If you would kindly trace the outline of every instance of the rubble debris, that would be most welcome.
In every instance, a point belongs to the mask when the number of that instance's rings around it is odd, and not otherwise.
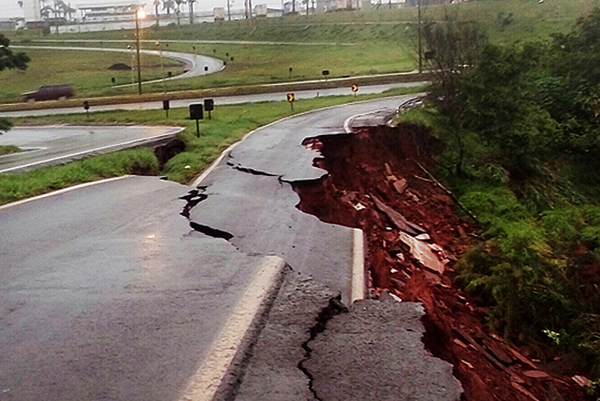
[[[572,380],[580,386],[583,387],[587,387],[591,385],[591,381],[585,377],[578,375],[576,375],[572,377]]]
[[[374,195],[370,195],[374,202],[376,207],[387,216],[394,225],[400,230],[407,232],[409,234],[416,235],[426,232],[423,228],[415,224],[410,222],[401,214],[395,210],[386,205]]]
[[[545,372],[538,370],[529,370],[527,371],[522,372],[523,375],[531,378],[540,379],[547,379],[551,377]]]
[[[403,194],[406,189],[408,184],[406,179],[402,178],[396,181],[392,184],[395,190],[401,195]]]
[[[421,301],[426,311],[423,321],[426,328],[423,339],[427,349],[434,355],[453,364],[455,376],[461,381],[464,390],[463,401],[531,401],[530,397],[511,385],[517,379],[519,386],[541,401],[589,401],[584,389],[571,380],[573,373],[563,377],[560,368],[555,368],[548,379],[531,378],[521,373],[528,370],[543,370],[544,364],[537,365],[529,359],[540,355],[523,355],[517,345],[508,343],[495,333],[487,334],[489,311],[478,305],[478,301],[457,288],[454,264],[473,242],[479,230],[473,221],[461,218],[449,194],[437,185],[414,177],[424,173],[412,158],[416,157],[421,166],[427,166],[428,142],[431,138],[422,126],[403,126],[399,129],[382,128],[360,129],[353,136],[335,135],[318,137],[320,153],[319,166],[330,173],[323,180],[309,184],[292,184],[300,197],[299,209],[316,216],[323,221],[360,228],[364,231],[367,242],[366,265],[369,275],[369,294],[373,298],[395,295],[405,303]],[[428,232],[432,242],[427,244],[437,259],[447,264],[441,274],[422,266],[409,252],[409,247],[399,240],[401,231],[385,211],[391,209],[407,220],[423,228],[421,233]],[[395,177],[405,177],[409,184],[403,194],[399,195],[388,178],[392,172]],[[478,346],[498,363],[493,362],[455,331],[457,327],[476,337]],[[359,202],[367,208],[358,213],[352,206]],[[342,196],[353,193],[352,202],[342,201]],[[508,358],[498,356],[493,345],[503,351]],[[390,209],[380,210],[377,201]],[[387,171],[385,163],[394,168]],[[467,361],[473,369],[460,361]],[[555,386],[553,393],[549,384]]]
[[[400,240],[409,247],[412,255],[422,266],[432,270],[439,274],[443,274],[445,267],[445,263],[441,262],[426,243],[424,243],[417,239],[410,236],[404,232],[400,232]]]
[[[512,382],[511,385],[520,392],[525,395],[533,401],[541,401],[533,395],[533,394],[517,383],[516,382]]]

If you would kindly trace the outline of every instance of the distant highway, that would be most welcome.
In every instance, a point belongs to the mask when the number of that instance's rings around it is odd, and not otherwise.
[[[286,99],[286,92],[214,97],[215,105],[223,105],[261,102],[276,101],[281,101]],[[86,111],[81,107],[68,107],[64,108],[16,111],[6,112],[0,112],[0,117],[28,117],[52,115],[84,113]],[[162,109],[163,106],[161,101],[151,101],[147,102],[120,104],[92,106],[90,111],[132,110],[143,110]],[[323,96],[331,96],[352,95],[350,87],[344,87],[325,89],[294,91],[296,99],[308,99]],[[359,94],[371,94],[382,93],[388,90],[396,88],[407,88],[425,85],[425,82],[410,82],[406,83],[398,83],[364,86],[359,87]],[[201,102],[204,98],[192,98],[194,99],[172,100],[170,104],[172,108],[188,107],[189,104]]]

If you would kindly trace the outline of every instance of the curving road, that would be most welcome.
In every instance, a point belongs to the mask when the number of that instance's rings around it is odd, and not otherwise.
[[[162,51],[163,57],[170,58],[181,62],[189,66],[188,70],[182,74],[167,78],[164,80],[171,80],[189,78],[198,76],[211,74],[222,70],[226,67],[222,61],[212,57],[178,52]],[[94,51],[115,52],[132,54],[135,50],[133,49],[115,49],[105,48],[83,47],[47,46],[23,46],[11,45],[11,48],[26,49],[43,49],[81,51]],[[140,50],[141,53],[157,56],[160,56],[160,52],[155,50]],[[156,80],[147,81],[141,82],[144,84],[162,82],[162,78]],[[120,86],[130,86],[130,84]]]
[[[44,166],[60,164],[93,154],[110,152],[137,146],[161,143],[174,138],[183,128],[175,127],[126,126],[35,126],[31,127],[16,127],[0,136],[0,145],[15,145],[21,148],[22,152],[0,156],[0,173],[25,171]]]
[[[345,133],[358,124],[381,124],[409,95],[330,108],[291,117],[259,129],[228,150],[195,184],[202,184],[199,203],[191,209],[190,222],[179,215],[185,203],[177,198],[192,188],[151,177],[126,177],[82,186],[0,208],[0,400],[14,401],[102,400],[153,401],[212,400],[216,388],[236,387],[243,376],[232,357],[257,335],[257,328],[251,329],[251,321],[262,321],[269,313],[260,300],[275,296],[278,277],[287,273],[301,280],[299,292],[284,295],[285,301],[298,304],[299,297],[306,296],[308,281],[297,274],[312,274],[318,282],[341,294],[345,301],[356,299],[351,290],[357,230],[326,223],[297,210],[298,196],[291,187],[292,181],[317,179],[326,173],[311,164],[317,152],[300,145],[309,136]],[[291,389],[298,397],[272,397],[292,401],[307,400],[309,381],[297,367],[305,352],[299,343],[285,344],[277,334],[275,344],[283,358],[291,357],[291,381],[274,365],[276,375],[263,376],[257,388]],[[287,332],[294,331],[307,338],[320,310],[317,305],[303,326],[289,328],[290,315],[279,322]],[[427,371],[419,367],[421,374],[437,384],[440,372],[426,355]],[[420,333],[394,346],[398,349],[422,347]],[[430,394],[427,380],[412,392]],[[283,273],[283,258],[296,272]],[[266,399],[261,397],[239,398],[240,401]],[[227,374],[241,374],[222,381]],[[389,377],[389,372],[381,374],[382,381]],[[364,281],[357,286],[363,292]],[[359,120],[348,118],[360,114]]]

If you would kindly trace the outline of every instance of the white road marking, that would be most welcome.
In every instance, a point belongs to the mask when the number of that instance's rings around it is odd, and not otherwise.
[[[285,263],[281,258],[274,256],[269,256],[264,258],[262,266],[256,275],[225,325],[222,331],[212,345],[207,355],[194,375],[179,401],[209,401],[213,399],[221,384],[245,336],[252,324],[257,314],[270,294],[277,279],[283,270]]]
[[[55,191],[41,195],[7,204],[0,207],[0,211],[12,207],[20,205],[38,200],[65,193],[71,191],[87,187],[94,185],[115,181],[127,178],[133,176],[129,175],[124,176],[116,177],[97,181],[81,184],[74,186]]]
[[[365,275],[364,254],[365,256],[364,247],[364,232],[360,229],[354,229],[353,234],[353,255],[352,276],[351,295],[350,302],[352,303],[358,300],[361,300],[365,298]]]

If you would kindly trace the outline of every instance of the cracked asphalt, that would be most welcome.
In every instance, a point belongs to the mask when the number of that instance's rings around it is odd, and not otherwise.
[[[264,255],[277,255],[288,263],[283,286],[266,301],[228,370],[216,399],[265,400],[393,399],[454,401],[460,390],[448,364],[430,356],[423,348],[419,305],[392,303],[356,303],[343,313],[350,295],[353,236],[352,228],[324,223],[295,209],[299,200],[290,183],[318,179],[327,173],[312,165],[316,152],[301,145],[305,137],[344,133],[344,123],[351,115],[364,114],[356,124],[380,124],[407,96],[321,110],[291,118],[258,130],[232,148],[196,189],[151,177],[124,177],[0,209],[0,400],[180,400],[199,364],[211,351],[260,268]],[[366,117],[370,111],[387,109]],[[399,314],[406,317],[393,322]]]

